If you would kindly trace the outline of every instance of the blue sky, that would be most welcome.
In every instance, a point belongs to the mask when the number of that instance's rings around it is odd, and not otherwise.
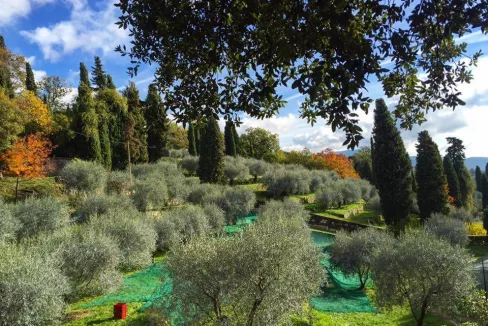
[[[129,80],[126,70],[129,65],[128,60],[112,50],[119,44],[129,44],[128,31],[118,30],[115,23],[120,12],[113,6],[114,0],[95,1],[91,0],[0,0],[0,33],[4,35],[8,47],[16,53],[24,55],[32,64],[36,77],[40,78],[44,75],[58,75],[66,79],[74,88],[78,83],[80,62],[84,62],[88,67],[92,67],[94,55],[100,56],[107,72],[111,74],[117,87],[123,88]],[[410,154],[415,155],[415,143],[418,132],[425,129],[429,131],[443,153],[446,147],[445,137],[455,136],[463,139],[467,148],[467,157],[488,156],[487,133],[486,127],[488,120],[488,36],[477,31],[460,39],[468,44],[469,53],[481,49],[485,54],[473,71],[474,79],[471,84],[460,87],[467,105],[452,111],[447,109],[426,115],[428,122],[409,131],[402,132],[406,147]],[[299,107],[303,97],[294,90],[284,87],[279,90],[288,103],[275,118],[259,120],[244,116],[240,133],[249,127],[261,127],[279,134],[281,146],[287,150],[307,148],[317,152],[328,147],[336,150],[343,150],[344,133],[340,132],[333,133],[321,120],[313,128],[299,117]],[[153,75],[153,67],[144,67],[133,81],[137,84],[143,98]],[[360,145],[368,145],[373,120],[371,111],[369,115],[360,112],[361,125],[366,139]],[[376,98],[384,96],[380,85],[374,79],[368,86],[369,96]],[[396,99],[388,99],[387,103],[393,107]]]

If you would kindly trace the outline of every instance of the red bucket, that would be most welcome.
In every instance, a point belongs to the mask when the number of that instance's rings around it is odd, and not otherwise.
[[[127,311],[127,304],[125,303],[118,303],[114,304],[114,318],[117,319],[126,319]]]

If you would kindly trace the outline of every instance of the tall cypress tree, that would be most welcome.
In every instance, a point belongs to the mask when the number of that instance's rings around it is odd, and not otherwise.
[[[190,121],[187,133],[188,141],[188,150],[190,155],[195,156],[197,155],[197,146],[195,137],[195,133],[194,128],[192,123]]]
[[[73,128],[76,133],[74,150],[77,157],[87,160],[93,160],[100,163],[103,163],[98,127],[99,123],[98,116],[95,110],[93,100],[91,94],[90,82],[88,76],[88,72],[84,64],[80,62],[80,81],[78,89],[78,95],[75,104],[73,122]]]
[[[130,82],[129,86],[124,90],[124,95],[127,99],[128,114],[126,128],[126,136],[129,143],[131,158],[132,163],[148,162],[147,141],[147,134],[145,128],[146,123],[144,118],[140,101],[139,92],[134,82]]]
[[[418,136],[417,155],[416,176],[418,187],[417,196],[420,213],[420,217],[425,220],[430,217],[432,213],[436,213],[445,212],[448,204],[448,194],[446,188],[447,181],[444,172],[443,163],[437,146],[427,131],[421,131]]]
[[[223,162],[224,156],[224,140],[219,128],[217,121],[212,117],[208,120],[205,131],[201,137],[200,155],[199,160],[198,175],[202,183],[225,183]]]
[[[454,198],[454,202],[457,207],[461,207],[461,202],[459,201],[460,195],[461,197],[460,192],[459,181],[451,159],[447,154],[444,158],[443,163],[444,167],[444,171],[446,175],[449,191],[448,193],[450,197]]]
[[[167,150],[168,144],[168,140],[169,122],[166,114],[166,110],[164,106],[160,95],[155,84],[150,84],[145,104],[146,105],[144,114],[147,125],[147,131],[148,139],[147,137],[149,160],[150,162],[154,162],[164,156]]]
[[[459,200],[461,205],[462,206],[469,210],[470,210],[474,207],[473,198],[474,189],[475,187],[471,175],[464,162],[465,158],[465,152],[464,154],[465,147],[460,139],[452,137],[448,137],[447,141],[450,145],[447,149],[447,154],[451,159],[453,163],[453,166],[459,181],[460,196]]]
[[[236,145],[234,137],[234,130],[233,132],[234,125],[231,121],[227,120],[225,126],[224,134],[225,146],[225,154],[229,156],[237,156],[237,152]]]
[[[100,100],[97,100],[95,105],[98,118],[98,129],[101,149],[102,161],[104,166],[109,170],[112,168],[112,148],[110,138],[109,124],[110,114],[108,110],[107,104]]]
[[[239,136],[236,129],[236,126],[233,122],[232,127],[232,129],[234,141],[236,149],[236,154],[240,153],[239,152]]]
[[[376,100],[376,106],[374,118],[375,123],[373,131],[374,142],[373,165],[375,179],[375,183],[379,192],[383,216],[387,225],[391,226],[396,235],[402,231],[409,220],[410,209],[412,204],[412,179],[411,172],[412,168],[410,159],[403,142],[400,133],[397,129],[389,111],[383,99]]]
[[[27,90],[32,92],[37,95],[37,87],[34,76],[33,71],[29,62],[26,61],[25,67],[26,71],[26,88]]]
[[[194,131],[195,143],[197,155],[199,156],[200,154],[200,149],[201,135],[202,133],[201,128],[202,130],[201,124],[195,124],[193,125]]]
[[[107,80],[105,72],[104,72],[101,60],[98,56],[94,56],[95,61],[95,65],[92,69],[92,80],[93,84],[97,86],[98,89],[102,89],[107,87]]]
[[[482,174],[481,170],[479,166],[476,166],[475,172],[476,190],[481,192],[482,190]]]
[[[13,87],[9,65],[8,49],[7,48],[4,39],[2,35],[0,35],[0,89],[3,89],[7,95],[11,98],[13,98],[15,94]]]
[[[412,180],[412,191],[415,193],[417,193],[418,189],[418,185],[416,177],[416,175],[413,169],[412,170],[412,176],[411,174]]]
[[[485,167],[485,174],[488,175],[488,162]]]
[[[485,174],[483,174],[481,178],[481,183],[482,201],[482,205],[483,209],[487,209],[488,207],[488,176]]]
[[[114,89],[115,91],[116,87],[111,76],[112,75],[106,74],[106,87],[110,89]]]

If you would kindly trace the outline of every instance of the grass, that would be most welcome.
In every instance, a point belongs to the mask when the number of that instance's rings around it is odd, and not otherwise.
[[[42,196],[47,195],[58,197],[62,195],[63,190],[62,185],[56,182],[54,177],[47,177],[43,178],[21,179],[19,183],[19,199],[22,199],[33,193],[35,193]],[[16,178],[12,177],[6,177],[0,180],[0,195],[5,201],[12,202],[15,200],[15,196]]]
[[[468,245],[468,250],[473,254],[475,259],[477,259],[488,256],[488,245],[478,245],[474,244],[472,245]]]
[[[251,184],[239,185],[235,186],[238,187],[250,189],[255,193],[257,202],[265,202],[271,199],[272,197],[270,193],[265,188],[262,183],[253,183]]]

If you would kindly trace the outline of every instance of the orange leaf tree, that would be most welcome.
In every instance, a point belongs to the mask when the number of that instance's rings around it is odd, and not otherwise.
[[[44,139],[38,134],[32,134],[25,137],[17,139],[11,148],[7,149],[0,157],[0,158],[7,166],[6,174],[17,177],[16,190],[16,201],[18,196],[18,186],[20,178],[25,178],[44,177],[46,174],[46,169],[48,161],[48,158],[52,150],[52,145],[50,141]]]
[[[359,178],[359,174],[355,170],[352,161],[348,159],[348,157],[342,154],[338,154],[330,149],[326,149],[313,155],[313,167],[317,169],[322,169],[331,170],[337,172],[341,178]]]

